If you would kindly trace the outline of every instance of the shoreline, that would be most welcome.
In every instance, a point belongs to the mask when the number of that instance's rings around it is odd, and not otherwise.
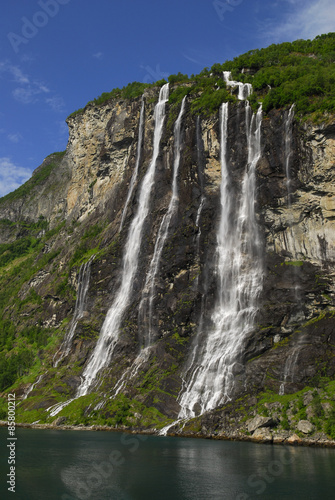
[[[248,442],[264,444],[317,447],[322,448],[335,448],[335,440],[326,439],[321,437],[319,438],[303,438],[294,433],[286,438],[279,436],[273,436],[269,439],[258,438],[242,434],[238,432],[234,433],[227,434],[213,434],[205,435],[197,433],[169,433],[165,436],[159,437],[169,437],[203,439],[207,439],[227,441]],[[158,436],[157,429],[133,429],[120,427],[116,428],[114,427],[94,425],[88,426],[80,425],[76,426],[68,425],[39,424],[27,423],[19,423],[17,422],[14,427],[21,428],[43,430],[78,431],[109,432],[121,432],[129,434],[134,434]],[[8,423],[5,421],[0,421],[0,427],[7,427]]]

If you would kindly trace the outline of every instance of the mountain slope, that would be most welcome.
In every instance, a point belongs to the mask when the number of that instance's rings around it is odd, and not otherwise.
[[[325,121],[317,125],[299,118],[296,112],[312,112],[320,94],[306,90],[311,107],[303,109],[289,99],[272,104],[271,91],[260,84],[265,74],[269,77],[291,65],[299,58],[314,61],[328,74],[335,36],[328,35],[311,42],[300,41],[253,52],[195,76],[173,75],[169,80],[169,101],[162,99],[163,86],[131,86],[132,92],[114,91],[67,118],[70,135],[66,153],[50,155],[23,187],[1,199],[0,292],[1,319],[0,387],[3,392],[3,418],[6,393],[15,392],[22,400],[17,409],[18,421],[41,422],[91,423],[143,428],[160,428],[182,416],[182,394],[195,387],[197,396],[188,410],[193,419],[185,425],[184,432],[229,435],[248,432],[248,418],[262,412],[272,419],[274,438],[296,430],[299,420],[310,420],[315,437],[334,436],[334,305],[335,215],[334,191],[335,129],[327,103]],[[139,243],[135,269],[127,293],[119,329],[102,328],[127,276],[129,242]],[[229,347],[239,338],[230,358],[225,347],[217,363],[203,363],[214,332],[228,339],[226,312],[233,309],[243,320],[233,325]],[[107,357],[86,391],[79,392],[104,330],[106,337],[99,355]],[[255,86],[249,103],[237,98],[237,86],[226,85],[221,71],[232,71],[233,77]],[[216,383],[226,368],[228,372],[212,405],[206,391],[217,390]],[[149,206],[147,216],[139,217],[145,195]],[[206,385],[200,385],[200,370],[207,370]],[[261,278],[256,288],[252,270],[256,269]],[[154,173],[144,193],[150,167]],[[242,327],[249,307],[248,329]],[[328,104],[328,82],[322,90]],[[284,92],[285,81],[274,87]],[[262,98],[266,114],[256,101]],[[130,239],[134,230],[139,230],[137,238]],[[210,359],[217,355],[215,344]]]

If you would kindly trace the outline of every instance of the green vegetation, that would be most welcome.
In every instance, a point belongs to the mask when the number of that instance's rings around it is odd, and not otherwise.
[[[258,106],[258,102],[262,102],[264,111],[267,112],[274,108],[280,108],[295,104],[297,114],[301,116],[312,116],[314,121],[320,120],[326,112],[335,114],[335,99],[333,90],[335,82],[335,32],[318,36],[313,40],[300,40],[290,43],[275,44],[263,49],[251,50],[244,54],[222,64],[216,63],[210,68],[204,68],[199,75],[187,75],[179,73],[168,78],[171,88],[169,102],[171,106],[169,122],[170,127],[177,113],[176,108],[178,104],[186,94],[190,95],[192,113],[202,114],[206,116],[216,112],[222,102],[236,101],[236,97],[231,94],[231,89],[227,89],[222,76],[222,71],[231,71],[234,80],[252,84],[254,92],[249,98],[249,102],[254,109]],[[161,80],[154,84],[132,83],[122,89],[115,89],[108,93],[105,93],[87,104],[100,105],[112,98],[132,99],[141,95],[146,87],[159,86],[167,82]],[[69,116],[73,116],[85,110],[81,108]]]
[[[28,196],[36,186],[38,186],[44,182],[50,175],[53,170],[59,165],[59,163],[65,154],[65,150],[64,152],[57,152],[50,155],[46,158],[50,158],[50,162],[47,162],[46,165],[40,167],[27,182],[22,185],[14,191],[6,195],[0,199],[0,204],[8,201],[12,201],[19,198]]]
[[[265,415],[265,411],[269,406],[269,404],[275,403],[279,404],[274,411],[280,411],[280,417],[279,428],[286,430],[295,430],[297,423],[301,420],[309,420],[314,426],[316,432],[323,432],[328,435],[331,439],[335,439],[335,382],[324,376],[318,388],[306,387],[301,391],[291,394],[286,394],[281,396],[271,391],[264,392],[260,394],[256,407],[254,408],[258,414]],[[307,394],[312,395],[312,399],[307,399],[311,402],[304,404],[304,398]],[[329,405],[329,409],[326,413],[323,404]],[[310,411],[313,416],[308,416]]]
[[[114,89],[110,92],[105,92],[93,100],[88,102],[86,106],[91,105],[99,106],[112,99],[132,99],[142,95],[145,89],[152,86],[152,84],[147,84],[134,81],[121,89],[117,88]],[[84,112],[84,108],[80,108],[69,115],[68,119],[73,117]],[[155,82],[157,86],[160,82]]]
[[[297,112],[301,115],[316,113],[316,118],[325,111],[335,113],[335,99],[333,90],[335,81],[335,32],[318,36],[313,40],[300,40],[290,43],[274,44],[264,49],[252,50],[221,65],[216,64],[211,69],[216,73],[225,70],[231,71],[234,78],[240,81],[251,83],[255,93],[263,102],[263,108],[266,113],[273,108],[280,108],[295,103]]]
[[[18,352],[12,352],[10,356],[6,356],[5,352],[0,353],[0,391],[10,386],[14,383],[18,376],[21,376],[28,371],[33,364],[34,360],[34,356],[32,352],[26,348],[21,348],[16,351]]]
[[[29,282],[33,276],[46,266],[52,265],[52,261],[56,258],[60,251],[56,249],[44,254],[42,250],[49,237],[42,232],[39,238],[29,235],[19,238],[12,243],[0,245],[0,370],[1,374],[0,381],[0,391],[8,388],[20,378],[24,376],[40,364],[39,356],[56,340],[50,335],[50,330],[42,326],[38,321],[37,311],[43,312],[43,299],[33,287],[27,287],[22,295],[23,285]],[[23,222],[13,223],[2,220],[2,223],[23,234],[32,233],[40,233],[41,228],[47,229],[47,222],[42,218],[36,223]],[[51,235],[57,234],[55,229],[51,233]]]
[[[33,252],[39,244],[39,240],[35,238],[31,237],[25,237],[20,239],[19,239],[12,243],[8,244],[0,244],[0,267],[2,267],[13,261],[15,259],[23,256]]]
[[[303,261],[286,261],[280,265],[284,265],[285,264],[287,266],[299,267],[303,266]]]

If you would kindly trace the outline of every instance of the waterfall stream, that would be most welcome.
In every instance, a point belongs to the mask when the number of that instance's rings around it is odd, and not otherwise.
[[[133,174],[131,180],[126,201],[123,211],[120,225],[119,232],[121,231],[127,214],[127,210],[129,205],[129,203],[132,197],[138,175],[139,168],[141,157],[142,145],[143,141],[144,123],[144,114],[145,108],[143,96],[142,97],[142,102],[140,116],[139,128],[138,137],[137,152],[135,166]]]
[[[28,389],[25,393],[23,398],[21,399],[27,399],[28,396],[41,381],[43,378],[45,374],[41,374],[34,383],[30,385]]]
[[[86,298],[89,286],[91,264],[95,256],[93,255],[88,261],[81,265],[79,272],[78,279],[78,288],[76,301],[74,313],[71,321],[69,329],[66,335],[60,348],[54,357],[54,367],[57,367],[61,360],[69,354],[71,348],[72,342],[76,329],[78,322],[83,316],[84,311],[86,306]]]
[[[150,164],[141,184],[137,212],[132,221],[129,230],[125,246],[121,276],[121,283],[103,324],[98,341],[83,374],[82,382],[77,392],[77,397],[82,396],[87,394],[99,371],[107,365],[110,360],[119,337],[119,331],[122,319],[127,307],[130,302],[133,286],[133,281],[138,268],[140,252],[143,234],[143,226],[149,212],[150,206],[150,196],[154,183],[156,164],[160,148],[160,144],[165,116],[165,106],[168,99],[169,89],[169,84],[164,84],[160,91],[158,103],[156,104],[154,113],[155,123],[152,158]]]
[[[218,293],[211,319],[212,324],[210,328],[199,330],[190,354],[184,377],[184,386],[178,398],[181,408],[178,418],[189,418],[213,408],[229,400],[234,387],[235,375],[243,371],[242,357],[243,341],[252,330],[257,309],[257,300],[262,288],[262,255],[261,242],[255,215],[256,187],[256,166],[261,154],[261,135],[262,109],[260,105],[257,115],[252,114],[248,101],[246,107],[246,128],[248,151],[247,166],[242,180],[240,197],[236,200],[229,171],[229,162],[227,150],[228,126],[228,103],[224,103],[221,108],[221,170],[222,174],[220,203],[221,207],[221,216],[217,232],[217,244],[215,260]]]
[[[285,166],[287,195],[287,208],[289,211],[288,230],[290,231],[292,240],[294,243],[294,234],[292,230],[293,218],[291,211],[292,200],[291,199],[291,158],[293,153],[292,144],[292,130],[294,115],[294,109],[295,105],[293,104],[288,111],[285,123]],[[300,337],[296,345],[288,356],[285,363],[282,382],[279,389],[279,395],[285,395],[285,386],[287,382],[293,382],[296,366],[301,348],[304,342],[302,337]],[[301,298],[299,290],[297,271],[296,267],[292,265],[292,280],[295,285],[294,287],[295,293],[295,300],[301,312]]]
[[[181,138],[181,128],[182,118],[185,110],[186,96],[182,100],[181,108],[174,127],[174,161],[173,168],[172,191],[171,197],[168,208],[161,222],[156,240],[153,256],[148,270],[139,308],[139,325],[144,325],[145,330],[143,338],[143,346],[147,347],[151,345],[154,339],[153,314],[153,306],[155,294],[155,282],[159,269],[162,252],[167,238],[170,225],[173,217],[177,211],[179,202],[178,187],[178,176],[181,154],[182,143]]]
[[[287,116],[285,123],[285,165],[286,181],[287,191],[288,207],[292,206],[291,205],[291,183],[290,162],[293,151],[292,150],[292,127],[294,116],[294,103],[290,109]]]
[[[238,87],[238,99],[241,100],[246,100],[251,95],[252,91],[252,85],[248,83],[244,84],[244,83],[231,80],[231,72],[229,71],[224,71],[223,74],[225,82],[227,87]]]
[[[185,109],[186,97],[184,97],[179,114],[174,127],[174,156],[171,199],[166,213],[163,218],[158,232],[153,255],[146,278],[139,309],[139,331],[144,328],[144,334],[142,340],[142,348],[139,354],[135,359],[131,367],[126,370],[114,388],[116,396],[122,390],[128,380],[134,378],[138,372],[139,368],[149,359],[150,351],[154,337],[152,321],[152,312],[155,289],[155,279],[158,273],[161,255],[167,238],[171,221],[178,208],[179,197],[178,194],[178,186],[177,182],[180,163],[182,142],[181,139],[181,127],[182,119]]]

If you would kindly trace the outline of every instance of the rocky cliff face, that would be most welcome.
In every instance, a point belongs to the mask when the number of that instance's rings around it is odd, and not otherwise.
[[[140,315],[140,304],[160,228],[171,198],[175,140],[173,130],[175,118],[168,103],[150,200],[150,211],[144,223],[139,263],[113,355],[85,396],[76,399],[83,372],[95,347],[106,315],[120,286],[125,248],[131,223],[139,208],[139,189],[153,155],[154,112],[158,90],[151,88],[144,93],[145,108],[141,157],[138,176],[121,231],[120,224],[137,156],[141,99],[110,101],[99,107],[91,105],[83,113],[68,119],[70,136],[66,152],[49,175],[24,195],[0,203],[0,218],[9,222],[2,233],[2,243],[15,241],[22,236],[18,228],[23,221],[31,223],[46,218],[52,231],[36,234],[43,244],[35,257],[33,274],[18,287],[20,307],[10,301],[4,316],[15,324],[18,332],[37,323],[46,331],[49,339],[46,347],[38,351],[38,362],[27,379],[18,379],[15,390],[22,396],[31,388],[38,375],[42,376],[21,404],[21,420],[50,422],[59,415],[66,417],[70,423],[92,422],[133,427],[159,427],[178,418],[185,374],[195,342],[200,342],[199,323],[210,329],[212,312],[217,299],[217,231],[221,216],[220,199],[222,138],[219,113],[203,120],[193,115],[188,101],[181,126],[182,142],[178,179],[178,207],[171,221],[155,279],[151,322],[155,339],[143,356],[143,338],[149,320]],[[253,396],[247,405],[254,414],[258,394],[268,391],[278,395],[297,393],[308,386],[319,387],[321,380],[333,380],[335,372],[333,313],[334,308],[335,206],[335,128],[305,126],[294,119],[289,123],[289,110],[272,112],[263,119],[261,127],[261,156],[256,167],[256,219],[262,244],[262,286],[253,328],[245,335],[234,372],[234,385],[228,399]],[[231,188],[237,200],[240,195],[243,176],[248,168],[247,118],[245,101],[229,106],[227,150]],[[82,310],[75,325],[68,352],[62,343],[70,328],[69,322],[77,309],[75,296],[82,294]],[[90,278],[84,293],[79,277],[81,265],[90,259]],[[210,433],[219,424],[206,412],[203,434]],[[47,408],[74,399],[58,413]],[[28,300],[32,292],[39,298],[35,304]]]

